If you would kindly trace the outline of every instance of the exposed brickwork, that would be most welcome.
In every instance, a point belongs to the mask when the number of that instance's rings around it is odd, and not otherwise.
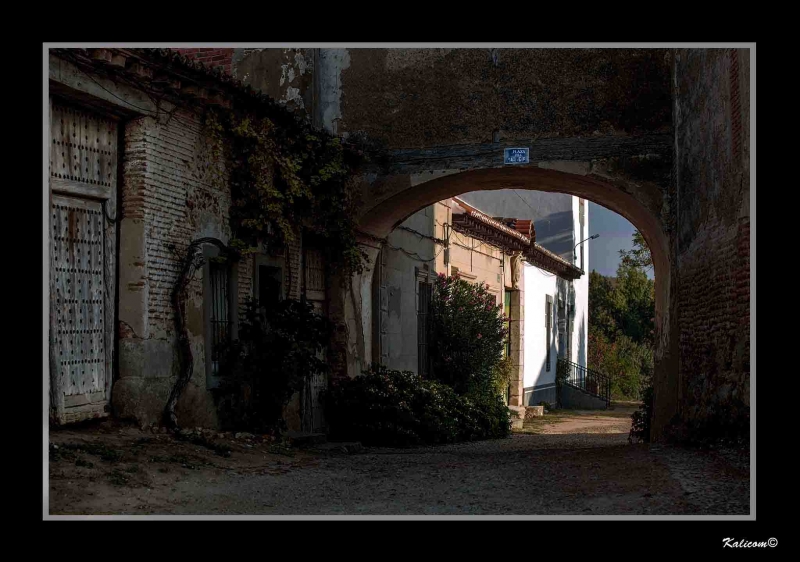
[[[234,48],[184,48],[182,49],[174,49],[188,58],[194,59],[212,68],[220,68],[224,71],[230,74],[232,71],[232,60]]]
[[[181,262],[190,241],[203,236],[213,236],[227,242],[229,235],[230,192],[224,177],[208,165],[211,160],[209,140],[203,137],[199,119],[192,114],[179,112],[169,118],[164,118],[160,124],[152,117],[143,118],[129,125],[126,130],[125,177],[123,188],[123,216],[143,219],[145,224],[145,242],[148,291],[147,316],[151,337],[170,338],[173,334],[174,315],[171,300],[171,293],[180,270]],[[239,301],[242,305],[252,290],[252,259],[244,259],[238,266]],[[202,276],[197,274],[190,288],[190,295],[202,302]]]
[[[676,121],[678,192],[677,226],[678,312],[680,336],[680,415],[675,429],[689,432],[688,437],[713,438],[732,432],[741,437],[746,436],[749,418],[750,334],[749,186],[749,170],[742,156],[741,138],[749,138],[749,123],[742,119],[742,104],[749,104],[749,99],[740,99],[740,64],[744,64],[736,52],[719,49],[678,50],[676,100],[678,117]]]
[[[230,237],[229,222],[230,192],[224,174],[215,170],[209,140],[204,138],[199,119],[191,113],[177,112],[171,117],[164,117],[161,123],[150,117],[142,118],[127,125],[125,135],[124,179],[122,194],[123,217],[142,219],[145,224],[145,245],[148,292],[147,317],[150,336],[167,340],[173,336],[174,315],[171,300],[171,293],[180,270],[181,260],[190,241],[203,236],[214,236],[226,242]],[[302,242],[299,237],[287,246],[285,280],[288,297],[300,299]],[[240,316],[244,311],[244,304],[253,292],[253,258],[248,256],[238,263],[238,300]],[[197,274],[190,288],[190,296],[201,303],[203,296],[202,276]]]

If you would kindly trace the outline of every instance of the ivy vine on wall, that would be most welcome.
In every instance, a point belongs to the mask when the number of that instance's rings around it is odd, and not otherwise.
[[[280,247],[296,239],[303,229],[317,234],[323,243],[326,261],[332,270],[341,270],[348,274],[361,273],[367,256],[357,243],[356,219],[359,201],[357,184],[353,181],[356,170],[366,158],[364,150],[333,135],[292,119],[277,119],[234,110],[210,109],[205,116],[205,129],[212,142],[214,156],[224,162],[231,188],[232,202],[230,215],[232,234],[231,246],[246,254],[264,240],[274,247]]]

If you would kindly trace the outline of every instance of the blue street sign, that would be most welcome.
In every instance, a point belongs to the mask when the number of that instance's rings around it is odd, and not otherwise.
[[[529,163],[529,148],[504,148],[504,164],[525,164]]]

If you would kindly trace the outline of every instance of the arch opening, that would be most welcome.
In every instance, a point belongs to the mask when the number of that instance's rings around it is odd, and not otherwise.
[[[379,295],[375,291],[375,281],[382,244],[392,231],[417,212],[436,203],[470,192],[508,189],[560,193],[578,197],[595,203],[627,219],[642,235],[652,255],[655,290],[655,367],[656,409],[659,420],[653,424],[653,435],[658,431],[657,426],[676,414],[678,371],[674,363],[676,338],[671,336],[676,329],[670,291],[674,273],[670,255],[670,245],[662,213],[665,203],[665,188],[650,182],[637,183],[626,178],[597,173],[592,164],[569,162],[546,162],[534,167],[487,168],[468,170],[430,170],[397,176],[372,177],[371,186],[365,192],[370,194],[359,219],[359,228],[364,235],[363,242],[371,263],[364,272],[346,283],[339,306],[346,336],[347,375],[354,376],[382,358],[375,353],[378,336],[375,328],[378,320],[373,312],[380,308]]]
[[[654,271],[657,342],[661,340],[669,298],[670,272],[669,243],[660,218],[661,202],[653,196],[653,189],[603,178],[535,167],[491,168],[452,173],[432,171],[414,174],[405,188],[373,205],[365,208],[359,221],[360,229],[368,235],[383,239],[412,214],[434,203],[468,192],[510,189],[563,193],[583,198],[600,205],[624,217],[640,231],[651,252]]]

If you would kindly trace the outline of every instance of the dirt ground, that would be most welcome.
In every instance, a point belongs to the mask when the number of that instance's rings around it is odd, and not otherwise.
[[[111,421],[50,431],[49,509],[50,515],[290,515],[553,515],[640,514],[745,515],[749,513],[749,459],[744,452],[714,451],[629,443],[630,414],[635,404],[619,404],[607,411],[556,411],[532,420],[508,439],[409,449],[364,448],[357,445],[329,444],[312,448],[283,447],[249,434],[232,435],[200,430],[181,438]]]

